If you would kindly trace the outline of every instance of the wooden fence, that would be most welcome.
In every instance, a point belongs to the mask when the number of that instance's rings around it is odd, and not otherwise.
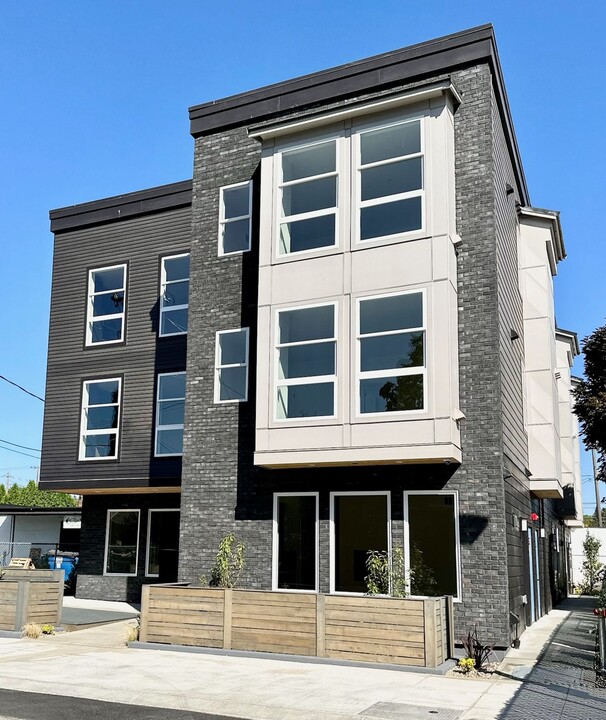
[[[0,630],[19,631],[26,623],[47,624],[57,625],[60,621],[63,595],[63,570],[25,570],[4,568],[0,570],[4,574],[0,584]]]
[[[405,599],[378,597],[214,589],[175,585],[148,585],[143,587],[140,636],[141,641],[239,650],[273,652],[368,662],[436,667],[449,657],[453,648],[451,598]]]

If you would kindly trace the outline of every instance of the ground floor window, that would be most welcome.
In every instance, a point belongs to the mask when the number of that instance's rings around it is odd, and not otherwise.
[[[331,493],[331,592],[365,593],[367,589],[365,579],[367,574],[366,563],[369,551],[390,552],[390,519],[389,494],[384,492],[362,494],[346,493]]]
[[[405,549],[407,570],[409,574],[411,595],[424,596],[435,596],[450,595],[460,598],[458,511],[456,493],[404,492],[405,529]]]
[[[273,589],[317,591],[318,507],[318,493],[305,493],[303,494],[274,494],[274,550]]]
[[[129,575],[137,575],[137,570],[140,510],[108,510],[107,522],[104,574]]]
[[[161,577],[169,582],[177,579],[180,516],[179,509],[150,509],[148,517],[146,561],[146,576]]]

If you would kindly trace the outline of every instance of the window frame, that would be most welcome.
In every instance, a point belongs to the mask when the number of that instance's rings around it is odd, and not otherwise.
[[[126,342],[126,317],[128,274],[128,263],[117,263],[119,264],[90,268],[88,271],[86,309],[85,334],[85,348],[120,344]],[[122,310],[120,313],[114,313],[110,315],[100,316],[96,321],[93,312],[93,300],[95,296],[120,291],[124,293],[123,297]],[[94,288],[93,273],[101,272],[114,269],[123,268],[123,286],[121,290],[94,292]],[[93,341],[92,327],[94,322],[103,319],[107,320],[121,318],[121,338],[115,340],[97,341]]]
[[[108,509],[106,516],[106,523],[105,544],[104,553],[103,576],[128,577],[137,577],[139,567],[138,562],[139,556],[140,530],[141,510],[138,508],[132,508],[128,509],[124,508],[119,508],[115,509]],[[110,520],[111,513],[115,514],[120,513],[137,513],[137,537],[136,548],[135,569],[135,573],[113,573],[107,571],[108,553],[109,547],[108,542],[109,538]]]
[[[218,239],[218,257],[228,257],[234,255],[242,254],[251,250],[252,244],[252,215],[253,193],[253,179],[219,187],[219,216]],[[249,227],[248,236],[248,247],[244,249],[225,252],[223,245],[224,226],[231,222],[246,220],[247,218]],[[249,189],[248,196],[248,214],[231,218],[225,218],[225,212],[224,191],[246,186],[247,184]]]
[[[187,335],[189,330],[166,333],[162,331],[162,322],[163,314],[172,310],[188,310],[188,329],[189,327],[189,284],[188,287],[188,300],[187,304],[167,307],[163,307],[163,299],[167,285],[173,284],[177,282],[183,282],[184,279],[172,281],[166,281],[166,274],[165,261],[185,257],[189,257],[191,263],[191,252],[186,252],[163,256],[160,259],[160,280],[159,303],[158,337],[171,337],[183,335]],[[191,264],[187,279],[188,283],[190,282],[191,270]]]
[[[185,404],[186,392],[186,370],[178,371],[157,373],[156,378],[155,414],[154,433],[154,458],[183,457],[183,452],[179,453],[158,453],[158,434],[159,430],[176,430],[181,429],[182,433],[184,432],[184,424],[162,425],[159,424],[159,416],[160,418],[159,408],[160,402],[165,402],[168,400],[180,400],[180,398],[167,398],[160,400],[160,378],[168,376],[184,375],[184,390],[183,401]]]
[[[250,327],[237,328],[217,331],[215,337],[215,353],[214,376],[214,404],[221,404],[248,402],[249,378],[250,350],[249,346],[250,338]],[[220,349],[219,336],[228,334],[241,333],[245,333],[245,363],[240,363],[219,365],[219,353]],[[245,391],[244,398],[225,399],[225,400],[220,399],[220,393],[221,385],[219,379],[221,369],[245,367]]]
[[[81,391],[80,416],[78,450],[78,462],[118,461],[120,452],[119,444],[122,414],[123,385],[123,376],[103,378],[90,378],[82,380]],[[111,407],[115,405],[118,407],[118,414],[116,428],[89,430],[85,430],[85,426],[86,410],[92,407]],[[87,394],[85,389],[87,385],[105,382],[118,382],[118,402],[94,406],[85,405],[85,398],[87,398]],[[100,457],[86,457],[85,452],[86,446],[85,441],[85,437],[91,435],[103,435],[106,434],[115,434],[115,455]]]
[[[311,594],[317,594],[319,591],[319,492],[315,491],[307,491],[303,492],[273,492],[272,542],[272,591],[279,592]],[[286,588],[278,588],[279,550],[278,503],[280,497],[315,497],[316,512],[315,519],[315,586],[313,590]]]
[[[155,578],[159,577],[159,573],[156,574],[148,572],[149,568],[149,555],[151,535],[151,525],[152,513],[173,512],[180,513],[180,508],[149,508],[148,510],[146,538],[145,557],[145,577]]]

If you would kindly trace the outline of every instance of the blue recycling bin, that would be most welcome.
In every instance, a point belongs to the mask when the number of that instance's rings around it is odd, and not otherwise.
[[[64,582],[68,579],[73,567],[77,566],[78,562],[78,554],[70,552],[62,553],[60,551],[55,554],[49,554],[48,559],[50,569],[60,569],[64,571]]]

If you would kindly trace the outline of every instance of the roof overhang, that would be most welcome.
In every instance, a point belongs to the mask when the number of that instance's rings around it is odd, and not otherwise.
[[[525,222],[537,226],[547,227],[550,231],[550,239],[547,243],[547,250],[551,273],[555,276],[557,273],[557,263],[565,259],[566,254],[560,220],[560,213],[555,211],[525,206],[518,207],[518,214],[521,222]]]
[[[564,494],[562,486],[560,482],[557,478],[551,478],[539,479],[532,477],[529,480],[529,492],[536,497],[546,499],[559,499],[563,498]]]
[[[556,328],[556,340],[560,342],[568,344],[568,349],[570,364],[571,368],[573,358],[579,355],[580,351],[577,332],[565,330],[560,328]]]

